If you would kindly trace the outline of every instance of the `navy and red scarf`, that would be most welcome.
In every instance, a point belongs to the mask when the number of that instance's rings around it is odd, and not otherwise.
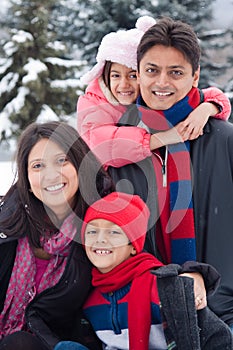
[[[164,188],[162,181],[162,165],[159,156],[159,152],[157,149],[152,158],[153,164],[155,171],[158,190],[159,220],[159,224],[160,230],[158,239],[163,240],[163,247],[166,263],[176,263],[181,264],[189,260],[196,260],[196,249],[192,192],[191,160],[190,157],[190,144],[188,140],[185,142],[167,146],[166,176],[167,184]],[[140,126],[145,125],[153,133],[163,130],[167,130],[186,118],[201,102],[201,97],[199,89],[193,87],[188,95],[169,109],[164,111],[157,111],[146,108],[141,98],[138,99],[137,107],[139,112]]]

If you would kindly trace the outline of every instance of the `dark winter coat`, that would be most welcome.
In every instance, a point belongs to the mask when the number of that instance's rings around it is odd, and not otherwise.
[[[52,350],[57,342],[61,340],[69,340],[78,341],[84,344],[91,349],[97,350],[99,345],[99,340],[96,344],[96,337],[93,331],[89,325],[84,319],[82,313],[82,306],[91,288],[91,266],[86,256],[83,248],[80,244],[73,242],[71,248],[66,267],[62,277],[58,283],[53,287],[45,290],[34,298],[27,307],[25,312],[27,325],[30,330],[39,337],[46,347]],[[2,311],[7,290],[16,254],[17,238],[12,237],[8,237],[1,231],[0,236],[0,311]],[[5,213],[3,209],[0,213],[0,221]],[[12,208],[14,207],[13,203],[7,203]]]
[[[168,349],[187,350],[233,350],[233,337],[228,326],[220,319],[207,307],[201,310],[196,311],[195,306],[194,298],[193,279],[184,276],[180,277],[177,275],[183,271],[179,265],[171,264],[152,271],[157,277],[157,283],[161,306],[161,314],[165,327],[164,331],[166,339],[168,345]],[[210,267],[197,264],[196,269],[211,279],[211,274],[214,275],[214,271]],[[189,267],[193,270],[193,266]]]
[[[197,260],[203,262],[213,265],[219,272],[221,276],[221,284],[217,291],[209,300],[209,305],[223,320],[229,324],[233,324],[233,256],[232,252],[233,246],[233,125],[228,122],[210,118],[204,129],[204,135],[195,140],[190,142],[191,146],[191,153],[193,177],[193,197],[195,221],[195,227],[197,246]],[[121,191],[132,191],[132,183],[134,188],[135,193],[141,195],[150,207],[152,213],[156,213],[157,197],[156,180],[151,157],[149,157],[139,163],[127,165],[121,168],[108,168],[116,184],[121,179],[127,179],[130,181],[120,181]],[[160,258],[160,254],[157,250],[155,232],[156,225],[153,226],[149,225],[150,228],[147,234],[145,249]],[[138,120],[134,113],[122,120],[120,125],[133,125],[132,121],[134,116],[136,126]]]
[[[233,248],[233,125],[227,122],[223,122],[215,119],[210,119],[205,128],[205,134],[192,142],[192,152],[193,178],[194,188],[193,192],[197,248],[197,260],[213,265],[217,269],[221,276],[221,284],[217,291],[209,300],[210,307],[225,321],[229,324],[233,324],[233,256],[232,252]]]

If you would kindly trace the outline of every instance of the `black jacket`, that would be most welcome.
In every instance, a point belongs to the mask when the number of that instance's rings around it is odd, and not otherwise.
[[[193,279],[186,277],[181,277],[177,275],[183,272],[179,265],[171,264],[152,271],[157,277],[157,283],[161,306],[161,313],[164,327],[164,332],[169,349],[186,350],[233,350],[233,337],[230,328],[207,307],[196,312],[194,298]],[[196,268],[204,275],[212,274],[215,279],[215,272],[209,267],[197,263]]]
[[[191,153],[193,169],[193,181],[194,185],[193,190],[195,222],[197,249],[197,260],[213,265],[217,269],[221,276],[221,284],[217,291],[209,300],[210,307],[225,321],[229,324],[233,324],[233,256],[232,252],[233,246],[233,125],[230,123],[211,118],[205,128],[205,134],[192,142],[192,146]]]
[[[203,262],[213,265],[219,272],[221,276],[221,283],[216,293],[210,297],[209,302],[211,309],[225,321],[229,324],[233,324],[233,256],[232,252],[233,246],[233,126],[231,123],[213,118],[210,118],[204,129],[204,135],[195,140],[190,142],[193,177],[193,200],[195,220],[195,227],[197,247],[197,260]],[[109,171],[113,178],[115,183],[122,179],[126,179],[129,181],[122,181],[117,184],[119,190],[126,191],[132,191],[132,184],[134,189],[134,193],[140,195],[147,203],[152,213],[156,213],[157,199],[156,180],[152,162],[150,156],[139,163],[135,164],[130,164],[118,169],[110,167]],[[162,258],[156,248],[155,226],[150,226],[146,238],[145,249],[159,258]],[[137,125],[139,121],[134,109],[134,114],[129,116],[124,120],[122,119],[120,125]]]
[[[92,329],[83,317],[82,312],[82,306],[91,288],[91,266],[89,261],[86,256],[83,248],[80,244],[73,242],[71,248],[66,267],[62,277],[58,283],[53,287],[45,290],[34,298],[27,307],[25,313],[28,328],[36,335],[38,336],[47,348],[52,350],[57,342],[61,340],[68,340],[79,341],[89,348],[94,350],[98,349],[99,343]],[[8,237],[1,231],[0,236],[0,311],[2,311],[4,304],[6,293],[15,259],[17,241],[17,237]],[[0,221],[6,213],[4,208],[0,213]],[[13,203],[7,203],[13,209]]]

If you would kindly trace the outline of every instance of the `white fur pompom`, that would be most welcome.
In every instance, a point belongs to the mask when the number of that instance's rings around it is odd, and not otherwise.
[[[153,18],[149,16],[141,16],[143,17],[139,17],[136,23],[135,27],[140,30],[144,32],[145,32],[151,27],[155,24],[156,24],[156,20]]]

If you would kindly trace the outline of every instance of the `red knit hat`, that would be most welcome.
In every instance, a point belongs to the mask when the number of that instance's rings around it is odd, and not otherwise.
[[[112,222],[118,225],[123,230],[138,253],[143,249],[144,245],[148,222],[149,217],[150,213],[148,208],[143,200],[137,195],[132,195],[120,192],[112,192],[112,193],[102,198],[91,205],[86,212],[81,232],[82,241],[84,245],[84,236],[87,223],[93,220],[98,219],[104,219]]]

